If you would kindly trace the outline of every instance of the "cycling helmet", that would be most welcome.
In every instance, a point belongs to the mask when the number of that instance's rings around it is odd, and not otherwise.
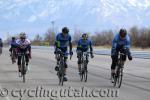
[[[121,38],[125,38],[127,34],[127,33],[126,29],[122,29],[124,28],[120,29],[119,34]]]
[[[88,34],[84,33],[83,35],[82,33],[82,38],[84,39],[88,39]]]
[[[62,33],[67,33],[65,34],[69,33],[69,29],[67,27],[63,27],[62,29]]]
[[[25,32],[21,32],[20,35],[21,40],[22,39],[26,39],[26,35]]]
[[[17,38],[13,37],[12,36],[12,40],[15,40]]]

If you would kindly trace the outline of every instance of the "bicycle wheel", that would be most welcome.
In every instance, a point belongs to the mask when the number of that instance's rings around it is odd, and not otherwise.
[[[84,69],[84,82],[87,82],[87,75],[88,73],[87,68],[87,64],[85,64]]]
[[[113,78],[114,78],[114,88],[116,86],[117,82],[118,78],[117,80],[118,76],[115,75]]]
[[[118,84],[118,88],[120,88],[122,83],[123,71],[123,69],[122,68],[118,69],[121,71],[119,71]]]
[[[59,85],[63,86],[63,85],[64,79],[63,81],[64,77],[64,63],[61,59],[59,69]]]
[[[26,72],[25,65],[25,56],[23,54],[22,59],[22,61],[21,70],[22,68],[21,73],[23,77],[23,83],[25,83],[25,76]]]
[[[81,66],[80,79],[82,83],[84,76],[84,72],[83,63]]]
[[[114,88],[116,86],[118,79],[118,66],[116,66],[116,73],[113,77],[114,81]]]

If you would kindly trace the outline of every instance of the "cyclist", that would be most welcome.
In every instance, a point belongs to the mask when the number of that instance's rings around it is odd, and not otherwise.
[[[54,53],[56,54],[58,49],[60,49],[63,53],[67,53],[68,49],[67,51],[68,45],[69,47],[70,52],[69,50],[70,55],[73,55],[72,48],[72,46],[71,37],[69,33],[69,29],[67,27],[63,27],[62,30],[63,31],[56,36],[55,47],[55,52]],[[64,77],[64,81],[67,81],[68,80],[66,75],[66,71],[68,66],[67,65],[67,58],[68,58],[66,54],[65,57],[65,70],[64,75],[65,73]],[[55,70],[58,71],[58,66],[57,67],[56,65]]]
[[[0,56],[2,53],[3,43],[1,37],[0,40]]]
[[[26,34],[23,32],[20,33],[20,38],[16,41],[18,50],[17,49],[18,53],[17,51],[18,54],[18,71],[21,72],[21,55],[19,55],[21,52],[27,52],[27,51],[30,53],[25,55],[27,70],[28,70],[29,57],[31,60],[31,43],[29,39],[27,39]]]
[[[87,52],[89,49],[90,48],[91,59],[92,58],[94,57],[93,53],[93,49],[91,40],[88,39],[88,35],[85,33],[83,34],[82,35],[82,36],[79,40],[77,46],[77,50],[75,51],[77,51],[78,65],[79,74],[80,74],[81,66],[81,59],[83,52]]]
[[[118,59],[118,55],[119,51],[123,50],[125,53],[126,54],[123,58],[125,58],[122,60],[126,61],[126,56],[127,54],[128,55],[128,59],[131,60],[132,60],[132,58],[130,50],[130,38],[128,34],[127,33],[126,29],[122,29],[124,28],[120,29],[119,34],[117,34],[114,38],[112,42],[112,46],[111,55],[112,60],[111,69],[111,75],[112,83],[114,81],[113,78],[115,74],[115,68],[117,64]]]
[[[11,46],[9,50],[10,52],[10,56],[12,56],[12,51],[14,48],[15,52],[16,53],[17,44],[16,43],[16,38],[14,37],[12,37],[11,44],[10,42]],[[15,59],[13,59],[14,61],[12,62],[16,62]],[[16,56],[16,54],[14,55]]]

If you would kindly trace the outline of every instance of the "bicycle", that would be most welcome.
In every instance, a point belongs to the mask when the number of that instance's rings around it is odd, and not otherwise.
[[[13,48],[11,54],[12,65],[13,64],[16,62],[17,55],[16,57],[16,48]]]
[[[121,51],[122,52],[119,52],[118,60],[117,65],[115,69],[116,73],[113,78],[114,78],[114,87],[117,85],[118,88],[120,88],[122,83],[123,73],[124,63],[125,61],[123,59],[125,55],[126,57],[126,54]]]
[[[25,55],[29,53],[25,51],[18,54],[19,55],[21,56],[21,77],[23,78],[23,82],[24,84],[26,80],[25,76],[27,71],[26,61],[25,60]]]
[[[90,52],[83,52],[81,58],[81,62],[80,73],[80,77],[81,83],[84,79],[84,82],[87,82],[87,78],[88,72],[87,67],[89,55]]]
[[[58,67],[57,74],[59,81],[59,85],[63,86],[64,81],[65,69],[65,58],[66,60],[65,55],[68,55],[70,53],[64,53],[59,49],[58,49],[56,54],[57,58],[57,63]],[[70,55],[70,60],[72,57],[72,55]]]

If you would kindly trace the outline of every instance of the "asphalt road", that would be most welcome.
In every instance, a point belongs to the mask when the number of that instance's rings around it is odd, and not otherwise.
[[[80,81],[77,68],[77,63],[76,54],[74,54],[72,60],[68,60],[69,69],[67,70],[68,82],[65,82],[63,87],[58,85],[58,78],[54,69],[56,63],[54,58],[53,51],[48,50],[46,49],[42,50],[38,49],[32,49],[32,58],[29,65],[30,69],[26,76],[26,83],[22,83],[22,78],[18,77],[17,68],[17,64],[12,64],[9,55],[8,48],[4,48],[3,54],[0,57],[0,100],[149,100],[150,96],[150,59],[144,59],[134,58],[133,61],[127,61],[125,65],[124,72],[123,83],[121,89],[114,88],[112,83],[110,81],[110,70],[111,60],[109,56],[101,55],[95,55],[94,59],[90,59],[88,66],[88,81],[85,83]],[[112,98],[111,93],[114,94]]]

